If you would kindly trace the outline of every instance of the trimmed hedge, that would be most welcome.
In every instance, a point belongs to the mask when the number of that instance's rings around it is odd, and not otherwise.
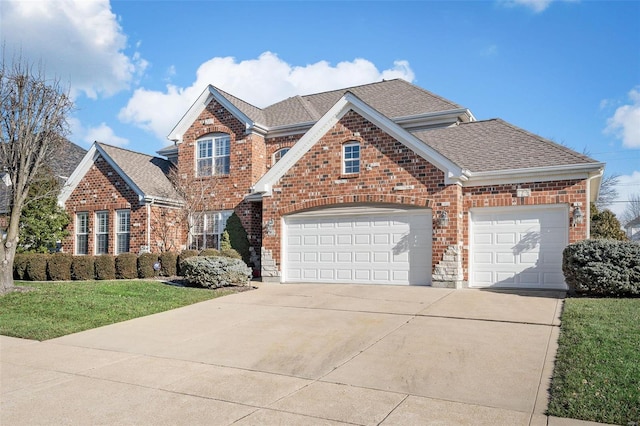
[[[46,281],[48,277],[47,276],[47,263],[49,255],[47,254],[34,253],[29,255],[29,258],[26,267],[26,276],[29,280],[34,281]]]
[[[189,258],[183,261],[181,265],[184,278],[191,284],[213,289],[228,286],[242,286],[247,285],[251,274],[251,269],[240,259],[234,259],[222,257],[216,257],[198,256]]]
[[[67,253],[63,253],[55,253],[49,257],[47,269],[49,279],[53,281],[67,281],[71,280],[71,266],[73,258],[71,254]]]
[[[199,252],[201,253],[197,254],[200,256],[206,256],[211,257],[220,256],[220,251],[216,249],[210,249],[205,249]]]
[[[26,270],[29,258],[29,254],[16,253],[14,259],[13,267],[14,269],[14,279],[21,280],[26,280],[27,278],[26,274]]]
[[[156,276],[156,272],[153,267],[158,260],[158,255],[153,253],[143,253],[138,256],[138,278],[152,278]]]
[[[603,239],[581,241],[571,244],[564,249],[562,269],[570,291],[577,293],[598,296],[615,296],[619,297],[640,296],[640,245],[632,242]]]
[[[161,263],[161,269],[160,273],[162,276],[171,277],[177,275],[177,267],[178,257],[177,253],[173,252],[164,252],[160,254],[159,259]]]
[[[115,257],[115,263],[114,261],[115,271],[115,275],[116,279],[133,279],[138,278],[137,263],[137,255],[133,253],[121,253]]]
[[[95,278],[94,257],[92,256],[74,256],[72,261],[71,268],[71,278],[74,280],[92,280]]]
[[[116,278],[115,269],[115,259],[113,255],[104,255],[96,256],[94,264],[95,268],[95,276],[97,280],[113,280]]]
[[[178,275],[184,275],[182,269],[182,263],[187,259],[198,255],[198,251],[194,250],[183,250],[178,256]]]

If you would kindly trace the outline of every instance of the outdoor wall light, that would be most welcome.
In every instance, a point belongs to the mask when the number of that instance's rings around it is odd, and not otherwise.
[[[439,227],[445,227],[448,225],[449,221],[448,213],[445,211],[441,211],[438,217],[438,223]]]
[[[575,226],[583,223],[584,219],[584,214],[581,209],[580,206],[575,206],[572,215],[572,224],[575,228]]]

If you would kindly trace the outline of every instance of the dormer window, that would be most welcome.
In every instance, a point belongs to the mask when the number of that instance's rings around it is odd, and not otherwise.
[[[291,148],[282,148],[274,153],[273,160],[273,162],[274,164],[278,162],[290,149]]]
[[[360,172],[360,143],[355,141],[343,144],[343,174],[356,174]]]
[[[213,134],[215,135],[205,137],[197,141],[197,176],[211,176],[228,175],[230,167],[230,137],[226,134]]]

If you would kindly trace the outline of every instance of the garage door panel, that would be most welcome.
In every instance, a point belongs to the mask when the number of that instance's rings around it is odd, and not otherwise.
[[[307,281],[358,282],[367,282],[389,284],[431,284],[431,211],[426,209],[418,211],[385,213],[379,207],[374,214],[363,210],[352,215],[342,213],[336,216],[330,216],[330,209],[325,210],[327,216],[323,216],[324,211],[305,216],[296,215],[285,218],[285,249],[284,281],[303,280]],[[320,274],[305,273],[307,269],[322,270]],[[290,256],[291,252],[303,253],[303,256]],[[333,274],[325,273],[324,269],[333,269]],[[300,225],[317,223],[317,227]],[[332,252],[335,256],[329,256],[329,247],[333,248]],[[332,268],[327,263],[333,262]],[[316,253],[315,259],[311,253]]]
[[[484,208],[473,209],[471,213],[470,236],[471,263],[470,286],[485,287],[492,286],[538,288],[565,288],[564,279],[561,269],[562,252],[568,241],[568,212],[566,206],[555,205],[542,207]]]

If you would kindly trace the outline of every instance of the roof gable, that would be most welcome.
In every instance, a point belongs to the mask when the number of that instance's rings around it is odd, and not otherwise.
[[[98,158],[102,157],[118,174],[137,195],[141,203],[153,201],[171,204],[180,204],[180,198],[167,176],[171,165],[169,161],[156,157],[100,143],[95,141],[78,166],[68,179],[67,184],[63,187],[58,203],[63,206],[66,201]]]
[[[273,185],[316,143],[349,111],[353,111],[370,121],[382,130],[404,144],[436,167],[445,172],[445,179],[452,183],[463,177],[462,169],[435,150],[427,145],[395,123],[389,118],[374,109],[351,92],[347,92],[325,113],[323,117],[312,126],[281,160],[276,163],[252,188],[252,192],[269,195]]]

